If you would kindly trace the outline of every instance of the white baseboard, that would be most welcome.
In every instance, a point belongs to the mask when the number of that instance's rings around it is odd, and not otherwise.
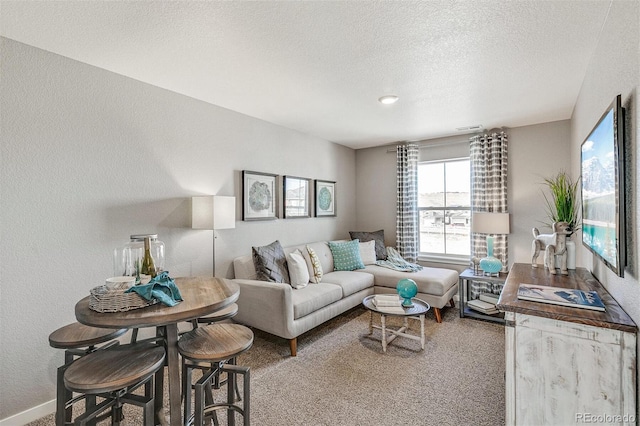
[[[0,420],[0,426],[22,426],[55,412],[56,408],[56,401],[55,399],[16,414],[10,417]]]

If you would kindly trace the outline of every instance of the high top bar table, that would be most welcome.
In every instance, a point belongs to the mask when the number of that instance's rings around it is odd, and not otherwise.
[[[168,371],[170,426],[179,426],[182,420],[181,409],[181,398],[180,365],[177,346],[178,334],[178,323],[191,320],[211,314],[235,302],[239,295],[239,286],[231,280],[212,277],[175,277],[175,282],[184,300],[177,305],[170,307],[160,303],[143,308],[123,312],[109,313],[102,313],[94,311],[89,308],[90,296],[85,297],[75,305],[75,314],[78,322],[90,326],[108,328],[133,328],[156,327],[157,335],[164,339],[166,350],[166,360]],[[155,410],[156,416],[156,424],[164,424],[165,420],[162,414],[162,399],[163,386],[162,373],[160,373],[160,380],[156,380],[156,394],[161,395],[156,400]]]

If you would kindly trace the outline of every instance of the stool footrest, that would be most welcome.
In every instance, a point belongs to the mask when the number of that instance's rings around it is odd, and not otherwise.
[[[110,408],[116,404],[116,399],[106,399],[96,406],[90,412],[86,412],[77,417],[73,422],[75,424],[85,424],[89,421],[95,419],[96,421],[100,421],[111,416],[107,413],[101,415],[104,411]]]
[[[241,407],[231,403],[214,403],[216,404],[211,404],[205,407],[203,414],[204,418],[208,417],[208,414],[212,414],[215,410],[232,410],[236,411],[242,415],[244,415],[244,409]]]

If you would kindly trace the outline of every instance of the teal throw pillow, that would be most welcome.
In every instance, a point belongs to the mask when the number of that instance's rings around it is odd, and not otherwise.
[[[334,266],[334,270],[339,271],[351,271],[366,268],[360,256],[359,244],[359,240],[355,239],[347,242],[335,242],[329,241],[328,244],[333,256]]]

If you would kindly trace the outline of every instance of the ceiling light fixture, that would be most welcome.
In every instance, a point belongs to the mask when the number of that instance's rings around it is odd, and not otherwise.
[[[398,96],[394,95],[386,95],[381,97],[377,100],[381,103],[386,105],[393,104],[399,100]]]

